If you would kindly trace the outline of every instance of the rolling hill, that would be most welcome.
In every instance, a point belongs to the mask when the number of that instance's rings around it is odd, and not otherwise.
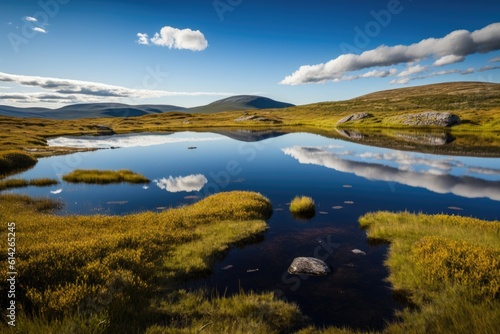
[[[268,98],[257,96],[246,95],[242,96],[235,96],[216,101],[207,105],[191,108],[187,108],[169,105],[131,105],[115,103],[104,103],[76,104],[63,107],[58,109],[38,108],[19,108],[0,105],[0,115],[4,116],[30,118],[67,119],[93,118],[108,117],[131,117],[175,111],[207,114],[226,111],[285,108],[295,106],[292,104],[280,102]]]
[[[293,107],[293,104],[276,101],[268,98],[250,95],[241,95],[227,98],[216,101],[205,106],[190,108],[188,112],[195,113],[213,113],[227,111],[249,110],[260,109],[279,109]]]
[[[58,109],[38,108],[20,108],[5,106],[0,106],[0,115],[13,117],[34,118],[63,119],[95,118],[106,117],[127,117],[142,116],[148,114],[158,113],[172,111],[182,111],[186,108],[168,105],[137,105],[133,106],[124,104],[114,103],[97,103],[93,104],[76,104],[63,107]]]

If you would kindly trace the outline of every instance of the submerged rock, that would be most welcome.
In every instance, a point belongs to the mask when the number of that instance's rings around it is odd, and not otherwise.
[[[331,272],[330,268],[329,268],[325,262],[319,259],[310,257],[299,257],[294,259],[287,271],[291,274],[305,274],[317,276],[322,276],[327,274]]]

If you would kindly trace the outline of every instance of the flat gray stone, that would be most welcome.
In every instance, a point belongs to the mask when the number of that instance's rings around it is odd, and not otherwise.
[[[319,259],[311,257],[299,257],[294,259],[287,271],[291,274],[304,274],[318,276],[322,276],[327,274],[331,272],[331,271],[327,264],[323,261]]]
[[[337,125],[345,123],[350,122],[361,120],[366,118],[373,117],[371,114],[363,112],[360,113],[352,114],[341,119],[336,123]]]

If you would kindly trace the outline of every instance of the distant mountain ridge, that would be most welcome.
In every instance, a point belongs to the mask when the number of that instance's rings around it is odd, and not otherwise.
[[[0,105],[0,115],[4,116],[30,118],[69,119],[111,117],[135,117],[150,114],[175,111],[193,113],[202,113],[206,114],[227,111],[247,110],[258,109],[273,109],[293,107],[293,104],[276,101],[265,97],[249,95],[240,95],[231,97],[216,101],[204,106],[188,108],[170,105],[131,105],[116,103],[96,103],[78,104],[70,105],[56,109],[42,108],[37,107],[33,108],[20,108]]]
[[[16,117],[33,118],[71,119],[109,117],[129,117],[166,112],[180,112],[206,114],[228,111],[274,109],[286,109],[292,113],[306,112],[310,113],[326,111],[330,113],[345,112],[400,111],[435,110],[439,111],[443,110],[448,111],[469,109],[500,107],[500,83],[478,82],[446,82],[419,86],[400,88],[375,92],[344,101],[321,102],[298,106],[283,102],[276,101],[262,96],[246,95],[233,96],[219,100],[203,106],[190,108],[168,105],[131,105],[115,103],[77,104],[56,109],[38,108],[19,108],[0,105],[0,115]]]
[[[269,98],[259,96],[247,95],[240,95],[238,96],[234,96],[216,101],[205,106],[190,108],[189,111],[193,113],[213,113],[227,111],[247,110],[258,109],[281,109],[295,106],[295,105],[288,103],[276,101]]]

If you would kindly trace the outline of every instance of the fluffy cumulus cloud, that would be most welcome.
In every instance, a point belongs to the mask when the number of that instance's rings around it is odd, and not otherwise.
[[[18,75],[0,72],[0,82],[14,83],[19,85],[31,87],[36,87],[51,91],[49,94],[45,92],[30,93],[0,94],[0,100],[11,100],[17,102],[54,102],[67,103],[108,101],[119,98],[152,98],[174,96],[224,96],[233,95],[230,93],[206,92],[178,92],[157,90],[137,89],[133,89],[93,82],[65,79],[46,77]]]
[[[137,36],[138,38],[137,43],[141,45],[149,45],[149,43],[148,34],[142,33],[138,33]]]
[[[173,193],[182,192],[191,192],[200,191],[208,182],[207,178],[201,174],[192,174],[184,177],[180,176],[178,177],[169,176],[169,178],[163,178],[159,180],[152,181],[161,189],[166,190]]]
[[[441,38],[429,38],[410,45],[403,45],[389,46],[383,45],[371,50],[366,51],[358,55],[352,54],[343,54],[328,62],[315,65],[303,65],[296,71],[282,80],[280,84],[291,85],[297,85],[311,83],[323,83],[333,81],[340,81],[346,77],[346,73],[376,67],[392,66],[399,64],[413,64],[428,58],[437,58],[433,66],[441,66],[458,62],[464,60],[466,56],[477,53],[486,53],[500,49],[500,23],[493,23],[479,30],[471,32],[464,30],[456,30]]]
[[[144,33],[137,33],[138,38],[137,43],[143,45],[154,45],[166,47],[170,49],[182,49],[194,51],[204,51],[208,46],[208,42],[202,32],[198,30],[184,29],[180,29],[166,26],[161,29],[159,33],[155,33],[153,37],[149,38],[148,34]]]
[[[24,20],[28,22],[38,22],[38,20],[36,18],[28,16],[23,17]]]

